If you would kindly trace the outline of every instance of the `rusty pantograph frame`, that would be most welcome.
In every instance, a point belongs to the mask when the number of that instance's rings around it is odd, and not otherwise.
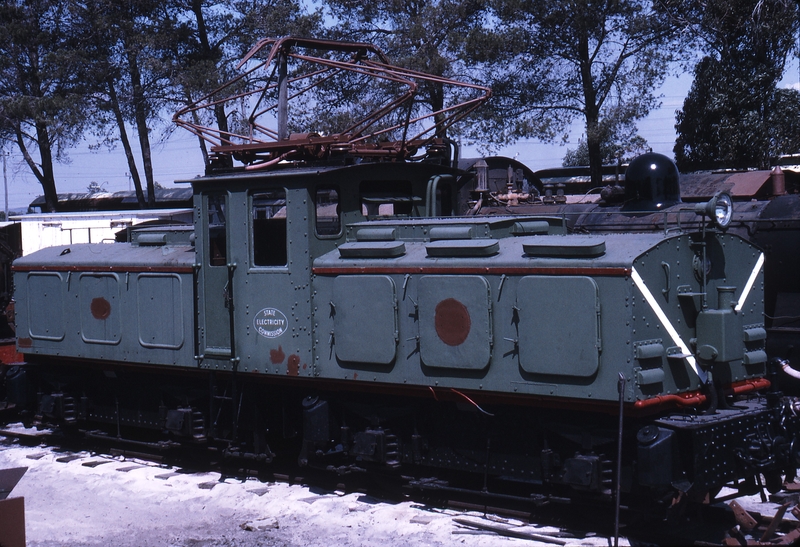
[[[250,169],[270,167],[284,160],[322,158],[333,152],[376,158],[407,159],[421,148],[431,145],[441,133],[472,112],[492,95],[489,88],[391,65],[384,54],[372,44],[285,37],[280,39],[266,38],[257,43],[237,66],[239,71],[262,50],[270,48],[266,59],[248,68],[238,76],[196,102],[178,111],[173,118],[174,122],[209,143],[211,152],[218,155],[230,155],[248,165]],[[405,90],[341,131],[322,136],[314,133],[290,135],[288,131],[289,102],[345,71],[403,85]],[[471,90],[474,96],[457,104],[411,118],[410,107],[404,122],[379,129],[376,124],[391,113],[414,100],[420,83],[425,81]],[[248,135],[203,125],[201,111],[207,111],[214,115],[218,110],[236,102],[242,104],[253,98],[253,104],[248,104],[249,114],[246,120]],[[298,75],[288,76],[289,59],[306,63],[314,69]],[[350,54],[349,59],[342,61],[311,54],[311,52],[337,52]],[[387,134],[402,130],[402,140],[387,140]],[[276,130],[264,124],[265,117],[277,122]],[[266,77],[257,78],[260,71],[268,73]],[[417,128],[412,136],[407,135],[412,127]],[[236,91],[238,85],[244,87],[245,91]],[[289,94],[289,85],[293,86],[293,95]],[[278,100],[267,102],[275,94]]]

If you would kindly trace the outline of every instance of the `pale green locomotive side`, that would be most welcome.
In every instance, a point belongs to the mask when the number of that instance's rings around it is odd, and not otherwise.
[[[217,456],[269,463],[278,458],[339,473],[389,472],[417,487],[543,500],[588,495],[642,509],[714,498],[724,485],[747,492],[764,476],[770,489],[795,476],[800,459],[798,403],[770,387],[771,366],[765,349],[763,251],[724,230],[733,206],[722,195],[696,208],[699,229],[684,233],[676,225],[649,234],[568,235],[564,216],[475,217],[482,198],[467,210],[458,206],[485,192],[485,180],[457,169],[457,145],[445,136],[449,128],[489,98],[491,90],[389,65],[382,53],[370,45],[286,38],[261,40],[242,62],[253,86],[242,93],[238,78],[180,111],[174,120],[208,143],[213,156],[204,176],[192,180],[194,226],[138,230],[130,243],[61,246],[41,250],[14,262],[18,347],[26,362],[4,370],[6,400],[27,423],[46,423],[140,447],[212,449]],[[289,134],[289,102],[328,78],[389,80],[402,88],[394,100],[338,132]],[[419,82],[457,86],[463,102],[438,111],[412,114]],[[225,111],[222,91],[232,91],[237,128],[210,128],[201,124]],[[264,113],[275,114],[277,132],[257,119]]]
[[[130,245],[80,245],[49,248],[16,262],[18,297],[26,304],[17,315],[20,349],[26,353],[237,372],[432,388],[447,388],[602,402],[617,401],[616,380],[621,371],[627,378],[626,401],[645,407],[683,394],[700,390],[709,367],[724,385],[759,386],[749,380],[764,377],[762,252],[736,236],[719,233],[670,235],[638,234],[591,236],[551,235],[561,230],[557,220],[513,217],[362,220],[358,203],[339,203],[341,236],[317,233],[313,195],[304,187],[268,185],[216,188],[199,180],[194,244],[180,231],[166,235],[141,231]],[[227,215],[224,234],[209,207],[222,197]],[[698,272],[699,248],[709,247],[706,291]],[[358,183],[344,176],[336,194],[358,196]],[[717,293],[730,286],[730,303],[720,308]],[[707,346],[721,352],[719,356],[703,358],[697,351]],[[346,225],[347,217],[357,217],[361,221]]]
[[[297,457],[305,464],[347,470],[369,465],[398,469],[438,467],[485,472],[505,481],[532,481],[542,487],[609,492],[610,467],[621,377],[626,421],[624,466],[637,488],[670,489],[676,480],[688,480],[699,494],[758,473],[790,473],[795,463],[787,445],[796,433],[793,419],[781,420],[781,405],[755,402],[743,410],[722,410],[729,395],[755,396],[768,386],[764,348],[762,251],[738,237],[713,228],[696,233],[567,235],[559,218],[425,216],[434,212],[453,215],[454,196],[462,190],[458,172],[432,165],[398,164],[390,169],[368,166],[203,177],[193,181],[195,228],[150,228],[135,233],[132,242],[47,248],[15,262],[18,347],[29,362],[12,382],[19,404],[39,405],[36,413],[66,424],[99,424],[164,431],[171,443],[187,440],[269,460],[278,455]],[[763,464],[764,440],[730,435],[727,429],[741,423],[772,431],[769,464]],[[704,453],[708,466],[694,456],[699,442],[721,435],[727,440]],[[474,464],[490,438],[493,449],[486,465]],[[34,377],[40,397],[22,397]],[[671,419],[671,415],[698,414],[690,424]],[[489,430],[474,433],[475,412]]]
[[[762,253],[736,236],[708,234],[708,244],[724,246],[728,252],[712,256],[705,311],[700,300],[701,284],[693,264],[701,240],[697,234],[600,236],[531,235],[513,229],[526,222],[511,218],[492,218],[481,222],[427,221],[366,223],[349,228],[354,240],[313,262],[316,347],[314,375],[325,378],[475,390],[512,395],[578,399],[586,403],[616,401],[618,373],[628,378],[625,400],[645,409],[656,397],[680,402],[679,394],[700,390],[709,363],[700,363],[691,348],[710,345],[727,351],[711,365],[715,375],[739,386],[764,375],[761,263]],[[718,307],[717,291],[730,286],[737,309]],[[360,232],[372,236],[381,229],[384,241],[359,241]],[[473,234],[484,235],[467,239],[446,239]],[[402,248],[400,256],[385,249]]]

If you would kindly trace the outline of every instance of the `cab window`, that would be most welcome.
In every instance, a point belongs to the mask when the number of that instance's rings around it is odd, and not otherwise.
[[[253,253],[253,265],[258,266],[283,266],[287,264],[286,192],[283,188],[255,193],[251,194],[251,237]]]
[[[227,262],[226,219],[225,200],[226,195],[223,193],[214,193],[206,196],[207,224],[208,235],[207,240],[209,244],[208,254],[210,266],[225,266]]]
[[[362,214],[367,217],[400,216],[406,216],[419,215],[419,211],[415,211],[415,207],[422,203],[421,198],[412,195],[412,184],[408,181],[365,181],[360,184],[360,191]]]
[[[317,236],[325,237],[328,236],[338,236],[341,231],[341,220],[340,215],[339,192],[338,187],[332,186],[318,187],[315,196],[315,223]]]

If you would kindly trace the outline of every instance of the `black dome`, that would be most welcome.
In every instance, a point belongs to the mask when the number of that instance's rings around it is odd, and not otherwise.
[[[625,174],[625,204],[623,209],[628,210],[655,211],[681,202],[679,180],[680,175],[676,164],[669,158],[661,154],[651,152],[639,156],[630,162]]]

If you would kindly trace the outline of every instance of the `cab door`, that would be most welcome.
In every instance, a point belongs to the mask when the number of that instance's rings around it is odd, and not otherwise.
[[[309,231],[313,218],[308,189],[265,185],[255,188],[234,186],[227,191],[210,191],[200,195],[198,226],[202,226],[202,240],[197,242],[198,296],[198,352],[201,367],[213,370],[298,376],[312,374],[312,362]]]
[[[199,282],[200,317],[198,338],[201,358],[227,360],[232,358],[231,344],[232,316],[231,284],[234,267],[229,258],[229,197],[227,192],[218,191],[201,194],[201,223],[203,234],[198,264]]]
[[[246,207],[232,228],[230,257],[237,265],[233,279],[234,296],[236,304],[234,313],[236,357],[239,371],[295,376],[311,373],[311,333],[309,245],[308,236],[310,217],[308,212],[309,202],[307,189],[278,186],[265,186],[250,189],[233,205]]]
[[[242,369],[273,374],[297,373],[301,352],[300,341],[293,330],[295,316],[298,312],[298,280],[298,273],[307,270],[302,263],[292,260],[288,233],[290,220],[293,216],[288,189],[281,187],[264,187],[250,190],[247,195],[248,221],[249,232],[244,239],[249,239],[249,255],[240,257],[242,263],[247,264],[246,275],[237,280],[236,286],[241,336],[237,336],[236,342],[240,352]],[[301,251],[307,243],[301,235],[306,230],[298,224],[293,252]],[[241,250],[248,249],[242,245]]]

